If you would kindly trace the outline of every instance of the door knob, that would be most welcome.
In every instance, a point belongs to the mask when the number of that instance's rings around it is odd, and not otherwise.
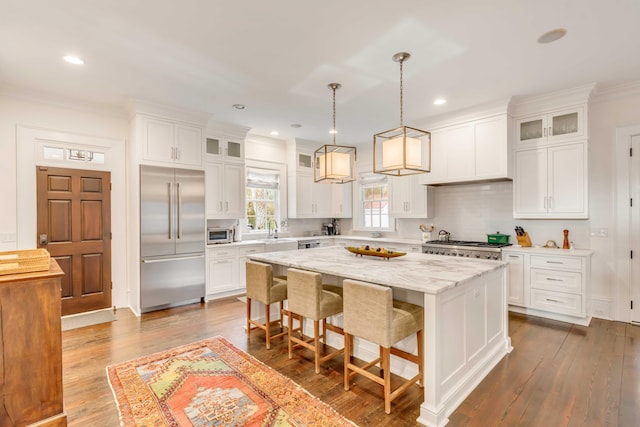
[[[47,245],[48,243],[48,235],[46,234],[40,234],[39,239],[40,246],[41,245]]]

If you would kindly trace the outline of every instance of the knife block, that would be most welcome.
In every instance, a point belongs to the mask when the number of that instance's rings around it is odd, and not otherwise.
[[[532,245],[530,238],[527,232],[525,232],[523,236],[516,236],[518,243],[521,247],[531,247]]]

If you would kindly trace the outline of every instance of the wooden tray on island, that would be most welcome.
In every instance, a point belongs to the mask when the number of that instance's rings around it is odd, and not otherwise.
[[[386,252],[378,251],[375,249],[368,249],[370,250],[354,247],[345,247],[345,249],[354,254],[362,256],[364,255],[371,256],[382,257],[386,259],[393,258],[406,255],[406,252],[392,251],[387,250]]]

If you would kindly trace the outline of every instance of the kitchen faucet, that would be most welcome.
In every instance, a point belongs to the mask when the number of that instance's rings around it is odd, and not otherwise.
[[[272,230],[272,223],[275,223],[273,228],[274,233],[273,238],[276,239],[278,238],[277,222],[276,224],[275,221],[276,220],[272,218],[272,219],[267,220],[268,231],[268,235],[267,238],[270,239],[272,238],[271,232]]]

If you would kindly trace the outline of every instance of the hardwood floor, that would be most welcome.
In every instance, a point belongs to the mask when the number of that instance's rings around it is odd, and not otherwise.
[[[640,416],[640,327],[621,323],[594,319],[589,328],[539,318],[510,314],[509,330],[514,348],[450,417],[450,426],[636,426]],[[252,332],[251,339],[247,340],[245,332],[245,304],[234,298],[151,313],[136,318],[127,310],[118,310],[115,322],[63,332],[63,374],[64,400],[70,426],[119,426],[118,414],[105,373],[106,366],[209,337],[220,335],[296,382],[360,426],[413,426],[419,414],[419,406],[423,399],[422,390],[416,386],[392,403],[392,415],[385,415],[381,387],[363,378],[357,378],[350,391],[344,392],[342,385],[342,360],[338,357],[324,364],[319,375],[314,374],[311,352],[299,351],[288,361],[286,339],[273,340],[271,350],[265,350],[263,331]]]

